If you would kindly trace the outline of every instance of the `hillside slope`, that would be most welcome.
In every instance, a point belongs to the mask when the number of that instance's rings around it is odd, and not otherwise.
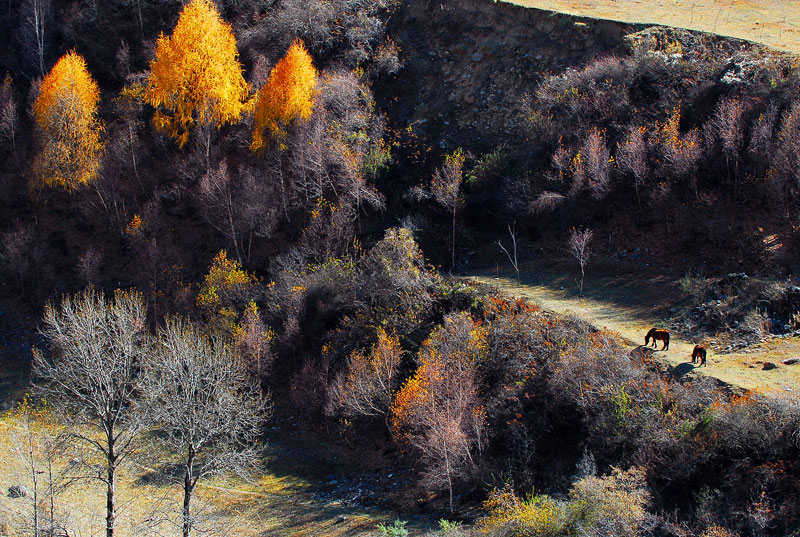
[[[750,0],[743,1],[731,0],[695,0],[688,2],[673,0],[644,1],[638,0],[509,0],[512,4],[573,15],[631,23],[656,24],[706,32],[752,41],[792,53],[800,53],[800,27],[796,22],[800,13],[800,3],[792,1]]]

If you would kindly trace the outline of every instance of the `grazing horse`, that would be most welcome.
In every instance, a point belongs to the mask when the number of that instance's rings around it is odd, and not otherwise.
[[[653,348],[657,347],[656,343],[657,339],[663,341],[663,345],[661,350],[669,350],[669,345],[670,335],[668,330],[652,328],[646,335],[645,341],[645,345],[648,345],[651,338],[653,339],[652,344]]]
[[[706,362],[707,358],[707,350],[703,347],[699,345],[695,345],[692,354],[692,363],[698,363],[702,366],[707,366]]]

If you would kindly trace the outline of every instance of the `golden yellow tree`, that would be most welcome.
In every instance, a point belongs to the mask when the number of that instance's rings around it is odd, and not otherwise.
[[[309,118],[312,112],[314,92],[317,81],[317,71],[302,41],[298,39],[293,42],[286,54],[273,68],[267,81],[260,90],[255,109],[255,121],[251,146],[252,151],[257,151],[265,147],[264,132],[267,128],[271,135],[277,137],[285,136],[287,125],[296,118],[305,120]]]
[[[161,35],[158,39],[145,94],[146,101],[157,109],[153,119],[156,128],[174,138],[181,148],[187,143],[191,128],[196,124],[207,128],[236,122],[240,119],[250,88],[243,78],[236,42],[231,26],[223,21],[213,3],[208,0],[192,0],[182,11],[171,36]],[[210,142],[210,134],[205,142],[207,154]]]
[[[42,135],[42,150],[33,163],[35,177],[40,185],[61,186],[68,190],[72,190],[83,184],[87,184],[96,177],[102,148],[101,135],[103,127],[97,116],[99,97],[99,87],[87,70],[85,60],[73,50],[59,59],[41,83],[39,94],[34,104],[34,117]]]

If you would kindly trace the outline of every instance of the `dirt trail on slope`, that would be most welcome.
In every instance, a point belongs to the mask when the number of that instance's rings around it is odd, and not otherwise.
[[[517,5],[578,16],[640,24],[657,24],[693,30],[697,30],[759,43],[795,54],[800,53],[800,0],[693,0],[689,2],[685,0],[503,0]]]
[[[669,299],[664,298],[667,282],[665,278],[644,273],[639,276],[587,278],[584,290],[585,298],[577,299],[577,289],[572,275],[550,264],[548,271],[540,265],[532,271],[522,272],[520,285],[513,276],[506,274],[493,274],[477,271],[466,278],[496,287],[506,294],[528,298],[547,310],[564,315],[573,313],[596,327],[618,332],[630,347],[643,345],[646,332],[653,327],[669,328]],[[672,330],[669,349],[662,351],[661,341],[654,356],[673,367],[676,375],[709,375],[727,384],[751,390],[792,392],[800,391],[800,364],[788,367],[780,363],[782,359],[800,355],[800,343],[797,338],[770,339],[735,353],[718,354],[709,349],[707,367],[694,367],[691,362],[691,353],[696,342],[708,346],[709,341],[691,341]],[[761,364],[766,361],[777,363],[777,369],[764,371]]]

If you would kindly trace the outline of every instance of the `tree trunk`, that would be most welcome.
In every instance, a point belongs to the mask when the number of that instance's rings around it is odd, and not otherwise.
[[[191,498],[193,490],[193,464],[196,453],[191,445],[189,449],[185,468],[184,483],[183,520],[183,537],[190,537],[192,529],[191,508]]]
[[[48,454],[48,489],[50,503],[49,520],[49,534],[52,536],[55,530],[54,499],[55,493],[53,476],[52,465],[53,454],[51,450]]]
[[[28,443],[29,453],[28,452],[33,484],[33,515],[34,537],[39,537],[39,520],[38,513],[39,509],[38,488],[38,475],[34,455],[34,451],[32,437],[32,433],[30,429],[30,423],[27,424]]]
[[[455,251],[456,229],[456,208],[454,203],[452,215],[452,226],[451,249],[451,267],[454,271],[456,267],[455,258]]]
[[[115,483],[116,475],[117,455],[115,449],[115,440],[112,433],[108,433],[107,472],[107,503],[106,526],[106,537],[114,537],[115,533],[115,504],[116,500],[115,495]]]

